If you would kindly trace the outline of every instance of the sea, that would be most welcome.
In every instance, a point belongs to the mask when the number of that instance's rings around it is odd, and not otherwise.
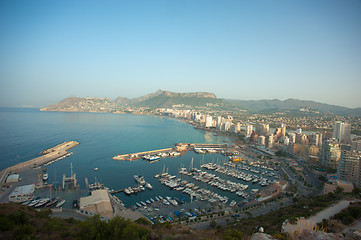
[[[137,174],[142,175],[153,185],[154,190],[148,192],[161,194],[158,188],[162,187],[153,176],[165,169],[174,174],[181,164],[189,166],[192,157],[195,158],[194,165],[196,166],[202,156],[190,152],[175,158],[169,157],[153,163],[149,163],[143,160],[131,161],[116,161],[111,158],[118,154],[122,154],[173,147],[177,143],[226,143],[232,140],[228,138],[214,135],[213,133],[195,129],[190,125],[178,120],[157,116],[134,115],[128,114],[92,113],[44,112],[34,108],[0,108],[0,170],[21,162],[27,161],[39,156],[42,151],[65,141],[73,140],[78,141],[79,145],[71,149],[72,155],[47,167],[49,178],[48,182],[61,182],[63,174],[70,175],[70,164],[71,162],[81,188],[85,188],[83,179],[88,178],[89,183],[96,181],[103,183],[108,187],[115,190],[135,185],[133,175]],[[120,197],[126,204],[132,204],[131,196],[126,198]],[[212,155],[207,157],[217,158]],[[144,196],[148,198],[149,193]],[[225,158],[221,155],[217,157]],[[98,171],[93,170],[98,167]]]
[[[213,143],[218,144],[231,143],[233,139],[210,132],[196,129],[191,125],[175,119],[157,116],[103,113],[53,112],[43,112],[35,108],[0,108],[0,170],[8,167],[40,156],[40,152],[63,142],[72,140],[79,141],[79,145],[69,150],[73,154],[46,167],[49,175],[48,183],[57,183],[61,184],[63,175],[70,176],[70,169],[71,163],[81,189],[79,192],[63,194],[69,198],[77,198],[81,195],[88,194],[85,189],[85,177],[89,183],[100,182],[110,189],[117,190],[136,185],[133,175],[142,175],[153,187],[152,191],[147,189],[143,192],[129,196],[122,192],[115,195],[128,207],[139,201],[145,201],[150,198],[154,198],[159,195],[164,196],[177,197],[186,201],[190,200],[188,196],[162,185],[154,175],[165,170],[178,178],[186,178],[178,174],[179,168],[184,167],[189,168],[193,161],[193,166],[199,169],[202,163],[212,162],[222,164],[228,160],[226,156],[219,154],[197,154],[190,151],[179,157],[167,157],[151,163],[141,159],[134,161],[116,161],[111,158],[116,155],[174,147],[175,143]],[[229,196],[229,200],[241,201],[242,199],[233,193],[221,191],[206,184],[202,186],[223,195]],[[237,182],[241,181],[223,174],[222,178]]]

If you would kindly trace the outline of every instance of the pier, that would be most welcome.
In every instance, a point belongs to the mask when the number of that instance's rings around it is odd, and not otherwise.
[[[191,143],[177,143],[174,148],[169,148],[157,150],[146,151],[142,152],[119,155],[113,157],[114,160],[122,160],[131,161],[139,159],[146,155],[154,155],[162,153],[178,152],[189,151],[197,149],[212,150],[219,150],[224,149],[230,147],[226,144],[211,144]]]
[[[7,170],[11,172],[17,171],[24,168],[29,167],[38,167],[43,165],[53,160],[66,155],[67,154],[69,153],[66,151],[78,145],[79,143],[75,141],[68,141],[70,142],[65,142],[46,150],[41,153],[44,155],[25,162],[17,164],[13,166],[8,168]]]
[[[130,161],[139,159],[146,155],[153,155],[161,153],[167,153],[175,150],[173,149],[175,148],[165,148],[167,149],[154,150],[142,152],[134,153],[119,155],[113,157],[114,160],[126,160]]]

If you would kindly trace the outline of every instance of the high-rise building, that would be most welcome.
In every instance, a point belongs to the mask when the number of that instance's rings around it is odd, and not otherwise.
[[[239,133],[241,130],[241,124],[239,121],[236,125],[235,123],[235,127],[234,131],[235,133]]]
[[[246,129],[246,137],[250,137],[252,133],[253,130],[253,126],[251,124],[247,124]]]
[[[267,135],[267,146],[268,148],[272,148],[273,147],[274,139],[273,135],[269,135],[268,137]]]
[[[295,143],[296,141],[296,134],[294,133],[290,133],[288,134],[289,136],[289,142],[291,143]]]
[[[221,130],[222,125],[223,121],[223,117],[222,116],[218,116],[217,119],[217,129]]]
[[[257,142],[258,140],[259,135],[255,132],[252,132],[251,137],[250,135],[250,140],[253,141]]]
[[[283,122],[281,125],[281,131],[282,137],[285,137],[286,135],[286,126]]]
[[[308,145],[308,141],[309,143],[307,136],[307,135],[300,133],[296,133],[296,137],[295,141],[297,144]]]
[[[270,135],[270,129],[269,124],[259,124],[257,127],[257,133],[260,135],[266,136]]]
[[[341,149],[339,144],[337,140],[335,139],[329,139],[323,144],[322,149],[321,164],[328,167],[336,169],[338,166],[339,160],[341,156]]]
[[[342,151],[340,162],[337,171],[337,175],[339,179],[346,181],[351,182],[358,186],[361,186],[361,173],[360,169],[361,165],[360,160],[361,162],[361,152],[355,151]]]
[[[258,143],[262,145],[265,145],[265,138],[266,140],[265,136],[261,135],[258,137]]]
[[[351,150],[360,151],[361,151],[361,140],[354,140],[356,141],[352,141],[351,148]]]
[[[338,121],[337,120],[334,124],[333,138],[337,139],[340,143],[350,143],[351,141],[351,126],[349,123],[345,123]]]
[[[225,131],[229,131],[230,130],[231,124],[229,121],[225,121],[222,125],[222,130]]]
[[[208,128],[212,127],[213,126],[212,122],[213,124],[212,120],[212,116],[207,115],[206,118],[206,123],[205,127]]]
[[[321,147],[322,145],[322,133],[312,133],[309,137],[309,142],[310,144],[315,146],[317,147]]]
[[[288,137],[284,137],[283,140],[283,144],[285,145],[289,145],[290,143],[290,139]]]

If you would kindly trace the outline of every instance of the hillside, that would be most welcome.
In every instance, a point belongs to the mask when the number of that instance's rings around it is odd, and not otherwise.
[[[348,115],[361,116],[361,108],[352,109],[344,107],[311,101],[307,100],[289,99],[282,101],[277,99],[269,100],[230,100],[228,99],[224,101],[231,103],[240,107],[241,108],[253,113],[268,112],[271,110],[273,112],[285,110],[296,110],[302,108],[312,111],[318,111],[324,113],[330,113],[340,115]]]
[[[206,92],[180,93],[171,92],[162,90],[137,98],[131,99],[120,97],[113,101],[108,98],[93,98],[89,97],[85,98],[69,97],[58,103],[44,107],[41,111],[58,111],[81,112],[113,112],[121,110],[127,107],[144,107],[152,109],[159,108],[169,108],[175,105],[193,108],[206,106],[211,109],[219,109],[246,110],[251,113],[270,113],[278,111],[306,109],[307,112],[314,113],[318,112],[349,116],[361,116],[361,108],[352,109],[344,107],[326,104],[313,101],[292,99],[288,99],[283,101],[277,99],[269,100],[241,100],[221,99],[217,98],[215,94]]]
[[[89,97],[85,98],[70,97],[65,99],[58,103],[47,106],[41,109],[41,111],[58,111],[81,112],[112,112],[128,106],[131,107],[147,107],[153,109],[163,107],[171,107],[174,105],[186,105],[191,107],[204,106],[208,103],[217,104],[221,103],[224,101],[216,98],[213,93],[202,92],[188,93],[176,93],[167,91],[159,90],[160,91],[137,98],[131,99],[119,97],[114,101],[112,101],[108,98],[93,98]]]

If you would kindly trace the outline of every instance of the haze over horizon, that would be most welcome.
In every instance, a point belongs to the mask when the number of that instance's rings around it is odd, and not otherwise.
[[[91,1],[0,1],[0,106],[35,106],[39,107],[58,102],[69,96],[84,97],[115,97],[137,98],[160,89],[175,92],[212,92],[219,98],[247,100],[274,99],[285,100],[291,98],[303,100],[309,100],[352,108],[361,107],[361,27],[361,2],[356,0],[344,1],[329,0],[313,1],[174,1],[109,1],[105,2]]]

